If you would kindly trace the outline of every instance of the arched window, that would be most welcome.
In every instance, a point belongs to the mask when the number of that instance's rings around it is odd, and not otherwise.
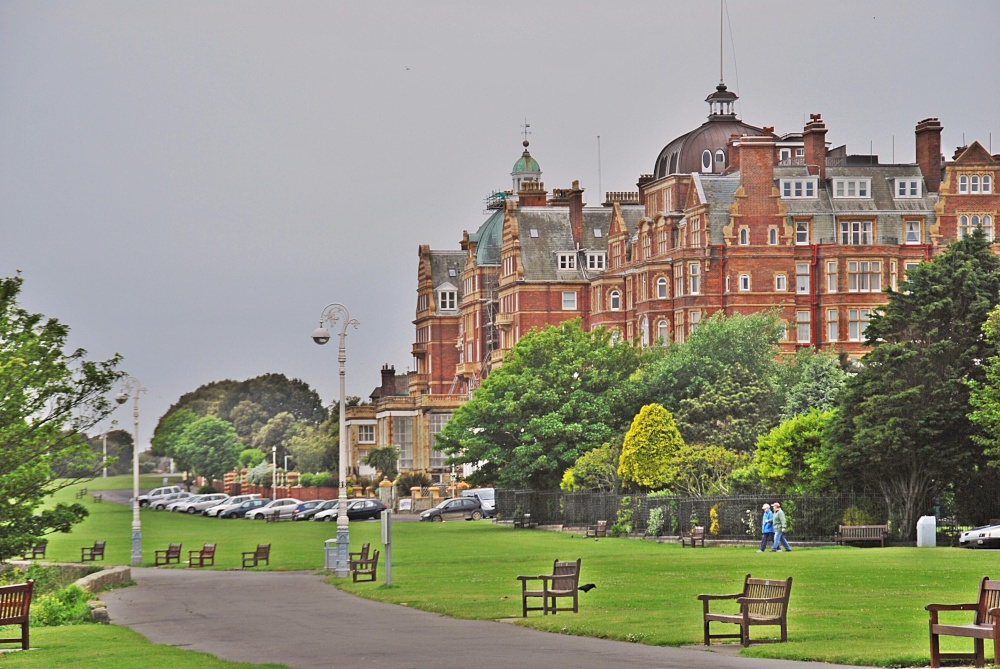
[[[751,288],[751,282],[749,274],[739,274],[739,291],[749,291]]]
[[[745,228],[741,228],[739,231],[739,245],[749,245],[749,231]]]
[[[610,309],[613,311],[617,311],[621,309],[621,294],[618,290],[614,290],[609,294],[609,299]]]
[[[701,164],[703,172],[708,173],[712,172],[712,151],[707,149],[703,151]]]
[[[959,193],[968,193],[968,176],[962,174],[959,178]]]
[[[667,299],[668,295],[668,283],[666,277],[661,277],[657,279],[657,299]]]
[[[644,347],[648,347],[650,342],[649,339],[649,325],[647,317],[643,316],[640,321],[641,345]]]
[[[979,193],[980,179],[978,175],[973,175],[970,179],[970,193]]]
[[[669,327],[666,320],[660,320],[657,325],[657,343],[664,346],[669,340]]]
[[[725,153],[722,149],[718,149],[715,153],[715,172],[720,173],[724,172],[726,165],[726,158]]]
[[[990,175],[984,175],[982,178],[982,193],[992,193],[992,180]]]
[[[777,245],[778,241],[778,231],[774,228],[769,229],[769,245]]]

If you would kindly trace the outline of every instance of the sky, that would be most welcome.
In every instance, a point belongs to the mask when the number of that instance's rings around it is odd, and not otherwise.
[[[0,276],[23,276],[22,306],[68,324],[71,344],[99,361],[121,353],[124,368],[148,390],[140,399],[140,445],[145,448],[157,421],[180,396],[206,383],[276,372],[308,382],[328,404],[338,398],[336,338],[323,348],[309,338],[325,305],[339,301],[360,324],[347,335],[347,394],[368,397],[385,363],[402,373],[412,369],[418,245],[458,250],[463,230],[475,231],[485,219],[484,200],[492,191],[511,188],[510,170],[521,153],[524,124],[548,191],[579,180],[591,205],[602,191],[633,191],[639,174],[650,173],[661,147],[704,122],[720,70],[720,3],[703,0],[560,1],[376,0],[363,2],[242,0],[100,1],[0,0]],[[783,133],[800,131],[811,113],[822,113],[831,143],[858,154],[874,151],[885,162],[914,163],[914,126],[928,116],[942,120],[944,154],[975,140],[1000,153],[1000,88],[993,79],[1000,57],[1000,2],[906,0],[850,2],[727,0],[722,25],[722,70],[743,121]],[[118,408],[114,418],[131,429],[130,411]]]

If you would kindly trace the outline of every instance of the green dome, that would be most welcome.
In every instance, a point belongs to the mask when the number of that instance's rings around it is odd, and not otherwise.
[[[515,164],[512,170],[513,173],[526,172],[541,172],[540,166],[534,158],[532,158],[527,148],[528,142],[524,140],[523,144],[525,148],[521,157]]]

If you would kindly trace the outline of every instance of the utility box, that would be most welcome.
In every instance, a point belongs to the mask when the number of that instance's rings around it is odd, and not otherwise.
[[[918,519],[916,530],[917,532],[917,547],[935,547],[937,542],[936,533],[936,516],[923,516]]]
[[[324,541],[325,554],[324,567],[327,570],[332,570],[336,568],[337,558],[337,541],[335,537]]]

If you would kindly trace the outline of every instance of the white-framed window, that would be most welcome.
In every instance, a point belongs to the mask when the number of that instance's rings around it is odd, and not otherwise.
[[[778,230],[773,227],[769,228],[768,235],[768,241],[769,245],[778,245]]]
[[[904,244],[919,244],[921,241],[921,221],[917,220],[904,220]]]
[[[870,198],[871,191],[869,178],[838,178],[833,180],[834,192],[833,198]]]
[[[657,322],[657,343],[662,345],[669,341],[669,327],[668,323],[664,318]]]
[[[593,236],[596,238],[600,238],[603,236],[603,232],[601,228],[594,228],[593,231]]]
[[[703,151],[702,158],[701,162],[702,172],[709,173],[712,171],[712,151],[708,149]]]
[[[991,175],[982,175],[982,193],[992,193],[992,179]]]
[[[796,263],[796,294],[808,294],[810,290],[809,263]]]
[[[779,160],[782,161],[788,160],[791,156],[791,149],[787,148],[780,148],[779,151]]]
[[[881,292],[881,261],[857,260],[847,260],[848,292]]]
[[[783,292],[787,291],[787,278],[784,273],[780,273],[774,275],[774,285],[775,291],[779,292]]]
[[[439,310],[446,311],[452,311],[457,309],[457,291],[453,290],[441,290],[438,294],[438,304]]]
[[[796,245],[808,245],[810,242],[810,238],[809,221],[803,220],[795,221],[795,241]]]
[[[394,445],[399,449],[399,462],[398,464],[400,469],[412,469],[414,465],[413,454],[413,428],[412,424],[413,418],[410,416],[392,416],[392,430]]]
[[[895,182],[895,199],[918,198],[922,196],[921,180],[912,178],[897,178]]]
[[[640,331],[640,338],[641,346],[648,347],[650,343],[650,335],[648,318],[646,316],[642,316],[639,323]]]
[[[659,277],[656,282],[657,288],[657,299],[668,299],[668,280],[664,277]]]
[[[993,241],[993,220],[991,215],[987,214],[963,214],[959,216],[958,229],[958,235],[960,239],[970,236],[977,227],[982,229],[987,240]]]
[[[837,261],[831,260],[826,262],[826,279],[827,293],[836,293],[838,280],[837,273]]]
[[[805,153],[805,151],[803,147],[799,147],[795,149],[795,157],[800,157],[798,158],[804,157]]]
[[[429,418],[430,448],[429,461],[430,468],[443,468],[447,455],[437,448],[437,441],[436,437],[443,429],[445,425],[451,417],[451,413],[430,413]]]
[[[358,425],[358,443],[375,443],[375,425]]]
[[[908,281],[909,279],[911,270],[912,270],[918,266],[920,261],[905,261],[903,268],[903,280]]]
[[[804,344],[810,343],[811,339],[811,312],[808,310],[796,310],[796,339],[797,343]]]
[[[684,295],[684,290],[683,265],[679,263],[673,267],[674,285],[674,297],[680,297]]]
[[[696,248],[702,246],[701,233],[701,217],[696,217],[690,222],[689,231],[689,245]]]
[[[606,253],[601,252],[587,253],[587,266],[588,270],[602,270],[606,268]]]
[[[969,189],[969,179],[968,175],[959,175],[959,187],[958,191],[960,194],[964,194],[968,193]]]
[[[674,317],[674,337],[676,342],[683,343],[685,339],[684,312],[680,310],[675,312]]]
[[[873,221],[840,221],[841,244],[846,245],[871,245],[873,242]]]
[[[718,149],[715,153],[715,172],[721,173],[725,171],[726,164],[726,160],[725,153],[722,149]]]
[[[739,291],[746,292],[751,290],[751,278],[749,274],[739,274]]]
[[[782,198],[788,199],[805,198],[815,198],[817,191],[817,179],[782,179],[780,183]]]
[[[838,341],[839,333],[839,313],[837,309],[827,309],[827,342],[834,342]]]
[[[609,295],[609,302],[610,310],[615,311],[621,310],[621,292],[617,290],[612,290]]]
[[[890,289],[895,292],[897,290],[897,286],[898,264],[896,260],[890,260],[889,265],[889,281]]]
[[[576,269],[576,253],[558,253],[558,264],[560,270],[571,270]]]
[[[689,294],[694,295],[700,294],[700,263],[689,263],[689,285],[690,289]]]
[[[691,311],[688,316],[689,320],[689,331],[693,334],[697,330],[700,325],[700,321],[701,311]]]
[[[574,291],[562,291],[562,310],[568,310],[572,311],[577,309],[577,293]]]
[[[864,335],[869,323],[872,309],[867,308],[853,309],[848,309],[848,340],[854,342],[859,342],[864,340]]]
[[[749,245],[749,230],[746,228],[740,228],[739,233],[739,245]]]
[[[980,191],[980,179],[979,175],[972,175],[970,178],[970,194],[978,194]]]

